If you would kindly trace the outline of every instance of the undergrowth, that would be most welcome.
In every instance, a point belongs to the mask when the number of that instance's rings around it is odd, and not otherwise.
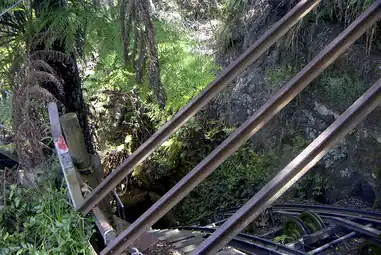
[[[183,224],[189,224],[209,215],[217,210],[231,207],[240,206],[256,193],[272,174],[273,165],[272,164],[274,155],[272,153],[264,154],[260,154],[256,153],[247,146],[234,153],[228,160],[227,160],[210,176],[203,182],[177,206],[176,213],[179,221]]]
[[[279,89],[282,85],[294,76],[297,72],[298,71],[296,67],[291,65],[285,65],[281,66],[272,66],[267,70],[265,72],[265,81],[267,85],[270,89],[274,90],[274,92]]]
[[[166,25],[159,25],[157,30],[159,45],[159,52],[162,76],[162,81],[168,95],[168,103],[167,108],[176,111],[183,106],[209,84],[215,78],[215,72],[219,69],[213,62],[213,58],[212,57],[199,54],[192,52],[192,48],[196,46],[192,39],[185,35],[181,35],[177,32],[172,30]],[[168,34],[172,34],[170,40],[168,40]]]
[[[222,0],[222,6],[223,14],[221,18],[223,22],[217,36],[222,52],[226,52],[231,46],[234,46],[234,40],[238,39],[243,40],[243,38],[251,35],[247,32],[251,28],[251,24],[259,24],[262,26],[266,26],[265,22],[266,18],[269,20],[276,16],[283,16],[296,5],[297,1],[279,1],[279,3],[274,4],[264,1],[242,0]],[[303,48],[307,40],[308,34],[318,26],[322,24],[341,24],[344,28],[348,26],[376,0],[343,0],[339,1],[335,0],[328,0],[326,1],[321,1],[321,3],[289,31],[283,40],[288,52],[295,57]],[[365,33],[366,45],[366,50],[369,54],[373,43],[380,33],[377,25]],[[251,13],[256,13],[256,11],[263,14],[255,15],[251,15]],[[239,30],[236,29],[240,27],[244,27]],[[272,15],[267,14],[272,13]]]
[[[55,188],[47,184],[42,187],[27,189],[15,185],[11,185],[4,204],[4,208],[0,212],[0,254],[4,255],[19,254],[84,254],[82,255],[91,254],[89,240],[93,233],[92,220],[84,218],[75,211],[69,201],[69,196],[66,188]]]
[[[263,152],[254,152],[248,141],[241,149],[237,151],[229,158],[192,192],[181,201],[179,205],[175,208],[175,213],[178,221],[183,225],[191,224],[205,219],[218,210],[241,206],[249,200],[253,196],[280,170],[279,166],[286,156],[289,159],[294,157],[305,147],[308,142],[301,135],[294,135],[291,139],[291,145],[284,144],[280,149],[274,149]],[[201,222],[202,225],[207,222]]]
[[[211,57],[193,53],[192,48],[196,45],[187,35],[180,32],[174,28],[163,22],[157,22],[156,26],[162,82],[167,94],[168,98],[166,109],[171,112],[175,112],[182,107],[201,90],[213,80],[215,71],[219,69],[213,62]],[[115,90],[128,91],[135,87],[139,87],[141,91],[141,96],[148,104],[153,101],[148,82],[148,77],[144,77],[144,84],[137,84],[134,71],[129,69],[124,68],[122,53],[117,50],[110,52],[99,61],[93,71],[89,73],[84,82],[84,89],[89,97],[97,93],[102,89],[110,89]],[[120,47],[115,48],[120,49]]]
[[[12,110],[12,97],[11,95],[6,93],[7,92],[2,93],[1,89],[0,91],[0,109],[1,107],[0,116],[0,130],[2,129],[11,130]]]
[[[358,76],[350,74],[346,72],[336,71],[329,71],[324,74],[320,80],[320,82],[323,87],[322,92],[330,102],[337,102],[337,105],[343,110],[350,106],[368,87]]]

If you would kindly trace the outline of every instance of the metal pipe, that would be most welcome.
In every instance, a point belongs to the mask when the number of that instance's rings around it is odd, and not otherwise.
[[[199,94],[194,98],[168,122],[163,126],[130,156],[97,187],[93,191],[79,208],[79,211],[86,214],[122,181],[138,165],[157,149],[163,143],[214,97],[235,79],[240,74],[244,71],[253,63],[300,20],[322,0],[302,0],[288,13],[262,36],[248,49],[237,59],[232,63],[210,84]]]
[[[338,217],[329,217],[328,220],[329,221],[337,225],[341,226],[350,230],[355,231],[358,233],[360,233],[369,237],[377,238],[381,233],[381,231],[378,230],[367,225],[363,225],[349,220]]]
[[[366,216],[359,215],[355,215],[344,213],[343,214],[337,213],[327,213],[318,211],[314,211],[312,212],[318,213],[321,218],[325,219],[329,219],[333,217],[338,217],[354,219],[361,222],[366,222],[370,223],[381,224],[381,218],[378,219],[366,217]],[[278,210],[274,210],[274,213],[290,216],[299,216],[300,214],[300,212],[294,211],[280,210],[276,209]]]
[[[380,102],[381,98],[381,78],[361,97],[349,108],[329,127],[291,162],[253,197],[230,218],[214,233],[199,246],[192,254],[214,254],[245,228],[249,224],[307,172],[313,166],[334,146],[372,111],[373,111]],[[381,6],[381,1],[378,1],[378,5]]]
[[[335,39],[316,57],[292,79],[285,85],[263,106],[258,110],[259,111],[243,124],[219,146],[191,171],[160,199],[140,217],[111,244],[103,250],[101,254],[112,254],[120,252],[131,244],[151,226],[167,213],[171,209],[188,194],[202,181],[208,176],[235,151],[262,127],[308,85],[317,76],[322,72],[352,44],[357,39],[381,17],[381,0],[369,8],[366,12],[357,19],[342,33]]]
[[[273,212],[277,213],[286,214],[292,215],[293,212],[298,214],[306,210],[311,211],[317,213],[322,217],[344,217],[357,219],[362,221],[366,221],[381,224],[381,213],[377,213],[368,211],[354,209],[346,208],[340,208],[327,206],[313,205],[288,204],[276,204],[272,206]]]
[[[311,255],[319,253],[329,248],[333,247],[338,244],[344,241],[357,235],[357,233],[356,232],[352,232],[339,238],[331,242],[324,245],[309,252],[307,253],[310,254],[312,254]]]

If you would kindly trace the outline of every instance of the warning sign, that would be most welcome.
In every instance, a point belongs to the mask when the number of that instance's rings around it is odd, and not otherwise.
[[[60,136],[59,137],[55,139],[55,143],[56,147],[57,150],[60,155],[64,153],[67,153],[69,150],[67,145],[63,136],[62,135]]]

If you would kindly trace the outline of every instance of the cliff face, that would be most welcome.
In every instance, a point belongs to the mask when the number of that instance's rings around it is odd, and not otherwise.
[[[376,36],[370,41],[372,34],[377,36],[377,30],[372,30],[353,45],[329,68],[281,112],[279,116],[252,138],[252,145],[257,150],[267,150],[292,145],[292,137],[300,136],[311,142],[376,81],[381,77],[380,73],[381,63],[380,39]],[[282,41],[273,47],[233,83],[220,97],[219,104],[212,107],[220,109],[220,119],[228,119],[230,125],[237,126],[241,124],[260,108],[272,95],[315,56],[347,26],[345,22],[333,19],[329,20],[320,19],[314,14],[307,17],[285,36]],[[312,171],[316,173],[324,179],[324,201],[333,202],[347,196],[356,196],[373,203],[379,193],[380,162],[381,130],[379,123],[381,110],[379,106],[370,116],[324,157]],[[278,1],[263,0],[259,1],[248,1],[242,12],[241,18],[234,19],[235,23],[225,30],[224,41],[231,42],[220,45],[218,62],[223,65],[227,65],[247,48],[275,22],[281,18],[291,6],[281,5]],[[314,177],[310,185],[318,185]],[[280,168],[292,159],[288,158]],[[317,187],[308,187],[313,190]]]

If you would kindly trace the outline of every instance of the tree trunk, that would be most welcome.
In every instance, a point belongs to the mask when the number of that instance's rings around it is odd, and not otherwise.
[[[145,25],[145,35],[142,39],[146,42],[145,43],[147,50],[148,65],[148,69],[150,84],[151,88],[155,94],[159,106],[164,107],[166,103],[167,97],[166,99],[166,94],[161,82],[158,49],[156,37],[156,33],[151,16],[150,8],[154,8],[149,6],[149,0],[145,0],[140,2],[140,12],[142,12],[142,19]]]

